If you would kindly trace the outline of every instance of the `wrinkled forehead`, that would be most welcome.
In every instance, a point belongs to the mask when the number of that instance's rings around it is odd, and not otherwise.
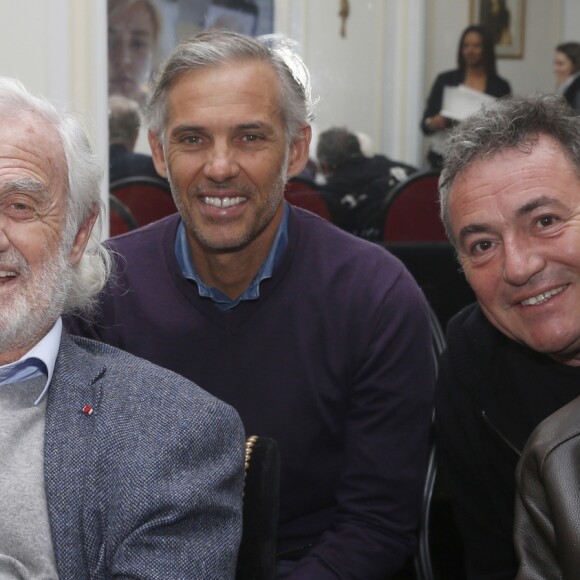
[[[0,160],[5,172],[11,168],[15,172],[25,173],[29,176],[43,182],[50,191],[66,191],[67,176],[65,156],[61,137],[54,125],[37,112],[30,110],[24,110],[0,104]]]

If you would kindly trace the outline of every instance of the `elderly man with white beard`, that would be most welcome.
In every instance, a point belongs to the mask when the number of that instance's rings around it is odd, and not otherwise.
[[[149,578],[233,578],[241,530],[244,434],[237,412],[187,380],[119,350],[62,332],[62,312],[90,312],[93,297],[107,281],[111,259],[100,243],[96,223],[99,211],[99,186],[102,173],[77,122],[42,99],[30,95],[18,81],[0,78],[0,466],[0,578],[74,579],[114,577]]]

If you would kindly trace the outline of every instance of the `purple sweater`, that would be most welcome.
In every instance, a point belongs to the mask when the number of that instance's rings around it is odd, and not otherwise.
[[[379,246],[355,238],[307,212],[292,207],[289,224],[289,247],[272,278],[261,283],[260,298],[225,312],[198,295],[196,284],[181,277],[173,249],[179,216],[175,215],[110,241],[118,254],[116,279],[102,293],[102,312],[91,324],[76,318],[67,322],[70,330],[114,345],[184,375],[237,409],[248,433],[276,438],[281,452],[281,499],[278,544],[279,555],[296,548],[315,545],[290,578],[295,579],[384,579],[399,569],[415,547],[432,409],[434,374],[427,306],[422,293],[402,264]]]

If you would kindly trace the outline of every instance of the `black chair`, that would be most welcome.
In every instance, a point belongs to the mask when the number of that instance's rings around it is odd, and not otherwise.
[[[475,295],[467,282],[458,262],[454,248],[449,242],[433,242],[422,241],[418,242],[387,242],[382,244],[387,250],[399,258],[411,273],[423,291],[430,305],[437,315],[442,328],[445,329],[450,318],[465,306],[475,301]]]
[[[279,475],[280,463],[278,446],[275,440],[265,437],[249,436],[246,443],[245,479],[243,505],[243,524],[242,537],[236,569],[236,580],[274,580],[276,567],[276,544],[279,502]]]

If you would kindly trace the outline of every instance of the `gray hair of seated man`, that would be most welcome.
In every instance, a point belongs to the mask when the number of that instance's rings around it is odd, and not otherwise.
[[[449,210],[449,194],[455,180],[460,174],[477,161],[490,158],[503,151],[515,148],[528,154],[541,135],[547,135],[559,142],[564,152],[575,168],[580,179],[580,116],[576,115],[563,98],[557,95],[539,95],[530,97],[508,97],[485,106],[478,112],[455,127],[446,141],[443,167],[439,181],[439,193],[441,217],[450,241],[455,247],[457,243],[451,228]]]
[[[363,157],[359,139],[356,135],[350,132],[345,128],[332,128],[323,132],[319,135],[317,147],[317,158],[320,165],[325,164],[332,171],[350,159]]]
[[[66,197],[66,214],[62,243],[65,251],[70,252],[79,228],[91,214],[101,208],[100,185],[102,178],[102,169],[92,151],[86,134],[78,122],[72,115],[59,111],[44,98],[34,96],[17,80],[0,76],[0,114],[15,114],[24,110],[38,116],[54,127],[60,137],[64,155],[63,161],[68,179]],[[81,260],[72,270],[72,284],[64,305],[64,312],[83,311],[90,311],[95,302],[95,295],[102,289],[108,278],[111,268],[110,255],[100,242],[102,211],[92,232]]]
[[[172,84],[183,75],[196,70],[220,66],[235,62],[254,60],[270,63],[279,80],[282,115],[288,142],[293,142],[299,135],[300,128],[310,123],[313,118],[313,107],[311,98],[309,73],[303,62],[292,49],[290,42],[273,36],[257,39],[226,30],[207,30],[178,45],[165,63],[154,81],[154,86],[146,111],[146,117],[150,130],[163,140],[165,136],[165,127],[167,120],[167,95]]]

